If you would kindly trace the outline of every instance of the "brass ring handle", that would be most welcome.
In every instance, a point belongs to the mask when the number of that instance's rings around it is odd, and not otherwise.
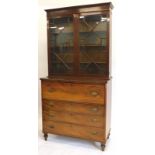
[[[52,117],[56,117],[53,115],[49,115],[49,117],[54,118]]]
[[[93,118],[92,121],[95,122],[98,120],[95,118]]]
[[[99,133],[95,131],[94,131],[90,133],[93,135],[97,135]]]
[[[50,128],[54,128],[54,126],[52,125],[50,126],[48,127]]]
[[[95,91],[92,91],[91,94],[92,96],[96,96],[100,94],[99,93]]]
[[[48,92],[52,93],[52,92],[56,91],[52,88],[48,88]]]
[[[99,110],[97,109],[99,108],[95,107],[91,109],[91,111],[96,112]]]
[[[48,104],[52,106],[54,106],[54,102],[53,101],[49,101]]]

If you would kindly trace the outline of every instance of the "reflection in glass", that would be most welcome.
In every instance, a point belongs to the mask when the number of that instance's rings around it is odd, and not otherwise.
[[[108,19],[105,17],[101,15],[90,15],[88,16],[80,16],[80,30],[79,34],[80,54],[80,72],[84,74],[107,74],[107,69],[106,71],[108,56],[106,50],[107,42],[106,38],[107,34],[107,23]]]
[[[71,73],[73,69],[72,65],[73,61],[73,21],[72,17],[63,17],[61,18],[53,18],[50,20],[49,27],[49,31],[50,31],[49,35],[50,40],[49,40],[51,51],[51,62],[52,68],[51,72],[54,73],[58,74],[61,73],[69,74]]]

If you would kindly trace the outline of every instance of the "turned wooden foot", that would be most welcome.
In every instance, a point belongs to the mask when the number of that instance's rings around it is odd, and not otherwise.
[[[105,149],[105,144],[101,143],[101,150],[104,151]]]
[[[47,141],[48,135],[47,133],[44,133],[44,137],[45,141]]]
[[[107,138],[108,140],[110,136],[110,131]]]

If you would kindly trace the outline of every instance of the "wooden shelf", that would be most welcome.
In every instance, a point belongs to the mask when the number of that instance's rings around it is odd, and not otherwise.
[[[98,47],[105,48],[107,46],[99,45],[81,45],[78,47]],[[53,47],[50,48],[74,48],[74,46],[65,46],[59,47],[61,46],[57,46]]]
[[[83,63],[82,64],[86,63],[87,64],[91,63],[102,64],[106,64],[108,62],[100,62],[92,61],[94,62],[89,61],[89,62],[80,62],[80,64]]]
[[[105,48],[107,46],[99,45],[89,45],[85,44],[87,45],[80,45],[80,47],[100,47]]]
[[[51,32],[51,34],[64,34],[68,35],[73,34],[72,30],[71,32],[67,32],[61,31],[63,32]],[[51,29],[50,28],[50,30],[51,30]]]
[[[61,46],[57,46],[53,47],[50,48],[74,48],[74,46],[65,46],[59,47]]]
[[[72,61],[74,60],[70,61],[65,61],[66,64],[70,63],[69,64],[74,62]],[[54,63],[63,63],[59,61],[60,62],[54,61],[51,62]]]
[[[92,61],[94,62],[88,61],[84,61],[86,62],[80,62],[80,64],[88,64],[92,63],[101,64],[107,64],[107,62],[98,62],[94,61],[96,62]],[[66,64],[72,64],[73,62],[74,61],[69,61],[67,62],[65,61]],[[61,64],[63,62],[52,62],[52,64]]]

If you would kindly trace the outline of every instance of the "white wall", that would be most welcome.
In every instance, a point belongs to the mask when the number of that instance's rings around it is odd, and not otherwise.
[[[46,25],[47,27],[46,22],[46,14],[43,8],[39,8],[38,13],[38,76],[39,78],[44,77],[46,77],[48,73],[47,56],[47,32]],[[38,84],[38,94],[39,108],[40,114],[41,112],[41,82],[39,79]]]

